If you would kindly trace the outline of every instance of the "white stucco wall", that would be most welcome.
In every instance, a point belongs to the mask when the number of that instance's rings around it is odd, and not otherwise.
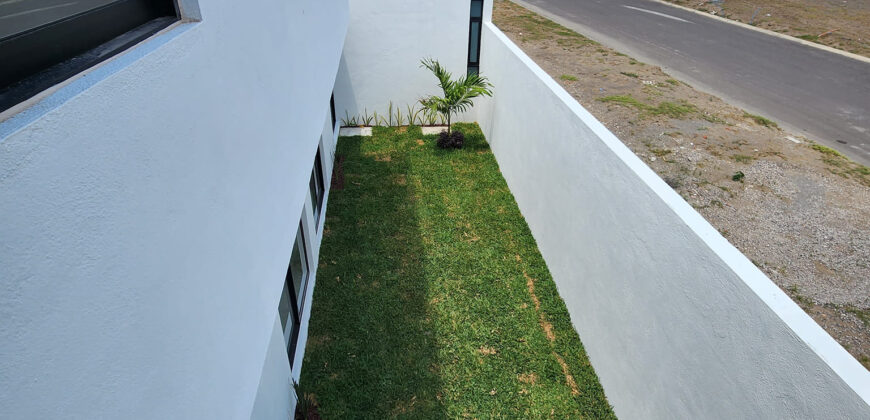
[[[323,167],[325,192],[322,205],[324,210],[316,221],[313,214],[314,204],[307,193],[304,202],[304,215],[302,219],[306,249],[310,250],[306,256],[309,269],[309,279],[305,295],[305,301],[300,322],[300,329],[295,356],[291,368],[279,319],[276,311],[275,326],[271,333],[267,355],[263,365],[258,390],[251,417],[256,420],[265,419],[287,418],[295,411],[296,401],[291,380],[299,383],[308,334],[308,330],[319,259],[319,250],[323,237],[323,230],[325,223],[325,216],[329,195],[337,133],[331,125],[331,118],[327,115],[322,128],[320,147]]]
[[[467,70],[470,6],[470,0],[350,0],[350,24],[335,89],[337,114],[339,121],[347,115],[361,115],[365,110],[385,116],[390,100],[406,114],[406,105],[416,106],[422,96],[441,93],[435,77],[427,70],[419,67],[421,59],[429,57],[436,59],[456,76],[464,75]]]
[[[250,419],[256,420],[290,419],[295,409],[294,389],[290,380],[291,373],[284,341],[284,337],[280,319],[276,314],[266,356],[264,363],[256,397]]]
[[[535,237],[616,414],[623,419],[682,418],[870,418],[870,374],[661,179],[489,22],[484,30],[481,71],[495,83],[495,97],[478,102],[478,118],[498,160],[501,169]]]
[[[0,121],[0,418],[247,418],[252,415],[296,227],[305,202],[314,154],[322,132],[348,21],[347,1],[199,0],[202,22],[180,24],[99,66],[26,109]]]

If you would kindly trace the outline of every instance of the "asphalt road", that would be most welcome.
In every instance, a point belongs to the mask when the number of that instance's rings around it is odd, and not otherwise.
[[[870,166],[870,63],[777,37],[649,0],[526,0],[517,2],[528,5],[534,10],[609,47],[619,50],[647,63],[658,65],[674,76],[746,110],[772,119],[788,130],[835,149],[857,162]]]

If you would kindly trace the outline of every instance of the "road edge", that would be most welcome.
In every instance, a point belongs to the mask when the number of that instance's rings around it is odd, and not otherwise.
[[[780,38],[785,39],[811,47],[816,48],[867,63],[870,63],[870,57],[867,57],[825,45],[805,40],[754,26],[741,22],[698,10],[688,7],[676,4],[663,0],[647,0],[649,1],[673,7],[738,26]]]
[[[563,17],[525,0],[505,0],[548,19],[585,37],[648,64],[660,67],[665,73],[679,80],[689,83],[691,87],[701,92],[715,96],[728,104],[746,112],[762,115],[767,115],[764,110],[747,104],[723,91],[715,89],[687,74],[649,57],[639,50],[629,47],[606,34],[595,30],[585,25]],[[820,135],[781,120],[775,119],[785,135],[800,136],[812,142],[818,143],[834,149],[842,154],[850,161],[866,167],[870,167],[870,162],[865,164],[863,155],[847,150],[833,140],[826,140],[825,136]],[[870,63],[870,59],[850,53],[820,45],[809,43],[813,47],[821,47],[841,55],[850,54],[860,61]],[[808,42],[799,39],[746,25],[751,29],[772,34],[778,37],[802,43]],[[712,15],[702,12],[694,11],[699,14],[737,24],[741,23]],[[674,5],[658,0],[650,0],[672,6]]]

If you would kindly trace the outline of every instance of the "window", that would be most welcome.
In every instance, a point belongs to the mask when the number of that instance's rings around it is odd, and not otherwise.
[[[309,276],[306,250],[302,224],[300,220],[300,222],[292,251],[291,257],[279,303],[278,311],[282,326],[286,348],[291,365],[295,357],[296,346],[298,341],[300,323]]]
[[[324,188],[324,180],[319,146],[314,160],[314,164],[310,181],[310,190],[311,202],[314,207],[313,211],[315,224],[316,228],[319,224],[319,217],[322,210],[322,205],[325,191]]]
[[[330,107],[332,127],[334,129],[337,120],[336,119],[336,114],[334,96],[334,92],[331,96],[330,101]]]
[[[50,0],[28,0],[24,1],[0,1],[0,91],[0,111],[5,110],[45,89],[66,79],[122,51],[172,23],[178,19],[174,2],[170,0],[86,0],[72,1]]]
[[[469,33],[468,56],[468,74],[477,74],[479,70],[479,63],[481,39],[481,31],[483,8],[483,0],[471,0],[470,26]]]

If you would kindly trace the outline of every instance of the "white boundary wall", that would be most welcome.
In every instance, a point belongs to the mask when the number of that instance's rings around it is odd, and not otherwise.
[[[478,118],[505,177],[535,237],[616,414],[622,418],[870,418],[870,374],[660,178],[493,25],[487,21],[483,35],[481,70],[495,85],[495,97],[477,103]]]
[[[0,419],[79,418],[236,418],[265,417],[290,410],[289,366],[282,342],[267,354],[274,331],[278,302],[299,220],[309,196],[308,187],[317,142],[325,132],[324,155],[331,158],[333,144],[328,109],[348,20],[347,0],[199,0],[183,0],[183,5],[203,21],[176,25],[81,75],[0,123]],[[320,235],[308,235],[313,268]],[[309,234],[314,222],[307,216]]]
[[[427,70],[420,67],[420,60],[429,57],[436,59],[456,76],[465,74],[467,70],[467,47],[469,35],[470,0],[350,0],[350,23],[335,88],[336,111],[339,122],[346,116],[362,115],[366,111],[386,115],[390,101],[406,115],[406,106],[416,106],[422,96],[441,93],[435,77]]]

